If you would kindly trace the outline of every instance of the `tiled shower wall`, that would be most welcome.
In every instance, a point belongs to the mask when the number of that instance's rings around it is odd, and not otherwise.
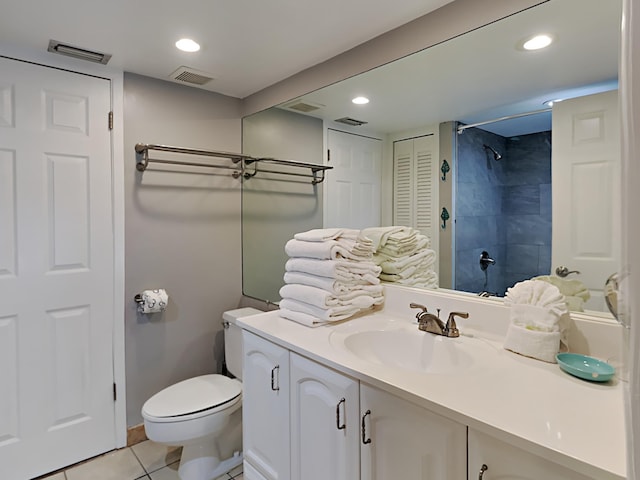
[[[472,127],[457,137],[458,147],[455,219],[456,223],[455,243],[456,247],[455,272],[456,276],[455,289],[477,293],[486,291],[503,295],[507,288],[517,282],[538,275],[549,274],[551,258],[551,132],[544,132],[507,138]],[[479,258],[484,249],[497,262],[484,272],[480,269]],[[489,145],[503,156],[498,162],[493,158],[493,154],[484,148],[484,144]]]

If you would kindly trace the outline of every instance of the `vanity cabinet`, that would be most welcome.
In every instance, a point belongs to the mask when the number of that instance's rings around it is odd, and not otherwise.
[[[290,480],[290,432],[289,415],[290,408],[289,369],[289,351],[243,329],[243,451],[245,463],[245,479],[250,480]]]
[[[244,475],[247,480],[356,480],[384,480],[392,478],[466,480],[466,427],[350,377],[285,349],[244,330],[243,419],[245,470]]]
[[[595,480],[591,477],[588,477],[554,463],[485,434],[469,428],[468,435],[468,451],[469,473],[468,480],[487,480],[516,478],[520,480]]]
[[[465,480],[467,473],[466,442],[466,427],[379,389],[361,383],[360,390],[360,403],[363,414],[361,452],[361,480],[382,480],[400,478],[425,480],[430,479]]]

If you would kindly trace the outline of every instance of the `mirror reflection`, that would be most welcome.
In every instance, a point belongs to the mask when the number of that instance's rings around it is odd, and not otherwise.
[[[245,295],[278,302],[286,258],[283,246],[294,233],[323,226],[360,228],[403,224],[429,237],[438,257],[435,268],[441,288],[450,288],[466,294],[499,297],[515,282],[536,276],[555,284],[568,296],[573,310],[605,311],[603,289],[606,279],[619,268],[619,131],[617,107],[617,79],[621,1],[554,0],[418,53],[243,119],[243,151],[251,155],[274,156],[334,166],[322,185],[264,180],[260,185],[252,179],[243,183],[243,283]],[[537,33],[548,33],[553,43],[543,50],[526,51],[523,42]],[[370,99],[366,104],[351,103],[358,95]]]

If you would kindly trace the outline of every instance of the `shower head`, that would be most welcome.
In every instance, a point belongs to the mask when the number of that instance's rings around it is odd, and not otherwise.
[[[485,144],[483,144],[484,149],[487,150],[491,151],[495,160],[498,161],[502,158],[502,155],[500,154],[494,149],[490,146]]]

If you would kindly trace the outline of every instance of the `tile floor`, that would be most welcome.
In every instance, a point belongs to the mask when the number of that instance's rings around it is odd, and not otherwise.
[[[167,447],[148,440],[132,446],[111,452],[45,477],[41,477],[39,480],[173,480],[180,480],[177,471],[180,457],[181,449],[174,447]],[[231,472],[220,477],[215,480],[243,480],[242,465]]]

